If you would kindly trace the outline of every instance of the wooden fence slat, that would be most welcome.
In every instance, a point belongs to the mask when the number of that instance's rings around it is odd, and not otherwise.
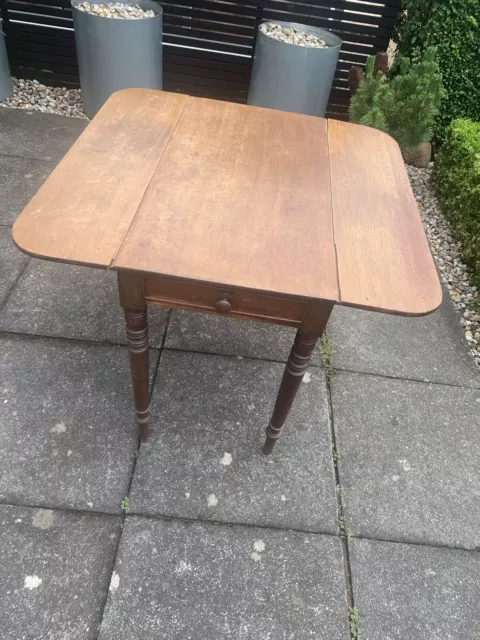
[[[262,20],[282,20],[323,27],[339,35],[343,41],[327,113],[343,119],[347,118],[348,102],[348,69],[353,66],[364,66],[367,57],[387,48],[400,7],[401,0],[367,1],[327,0],[197,0],[166,0],[161,3],[164,10],[164,89],[195,95],[246,103],[257,27]],[[12,73],[22,78],[33,78],[50,85],[79,86],[79,81],[70,0],[0,0],[0,9]]]

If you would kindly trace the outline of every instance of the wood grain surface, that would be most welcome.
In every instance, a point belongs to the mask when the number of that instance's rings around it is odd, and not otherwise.
[[[436,309],[441,302],[442,294],[434,263],[398,145],[391,137],[374,129],[333,120],[329,120],[328,132],[335,244],[337,255],[340,304],[404,315],[423,315]]]
[[[145,283],[144,274],[171,278],[178,282],[219,287],[218,291],[268,294],[288,298],[317,300],[405,315],[422,315],[435,309],[441,302],[441,288],[398,146],[390,137],[373,129],[331,120],[325,119],[150,90],[132,89],[114,94],[83,133],[15,223],[12,236],[20,249],[34,256],[90,266],[116,269]]]
[[[332,223],[326,120],[312,117],[205,99],[190,99],[157,168],[129,232],[113,264],[114,268],[134,270],[253,290],[337,301],[338,297]]]
[[[186,96],[146,90],[130,89],[113,94],[30,202],[14,225],[12,232],[13,240],[22,251],[34,256],[72,263],[101,267],[109,266],[136,213],[147,186],[186,101]]]

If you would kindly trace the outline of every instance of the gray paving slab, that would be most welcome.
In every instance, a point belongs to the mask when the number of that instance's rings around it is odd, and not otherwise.
[[[53,169],[55,163],[28,158],[8,157],[0,155],[0,225],[12,225],[15,220],[32,197]]]
[[[76,139],[88,124],[87,120],[20,109],[0,108],[0,155],[10,155],[20,157],[29,157],[44,160],[52,161],[56,163],[61,159]]]
[[[125,321],[123,311],[119,304],[117,280],[115,273],[102,270],[37,260],[33,259],[20,279],[0,315],[0,330],[37,335],[81,339],[120,344],[126,344]],[[149,316],[149,337],[151,347],[161,347],[165,328],[166,310],[159,308],[150,307],[148,312]]]
[[[117,640],[122,637],[131,640],[198,640],[257,639],[294,640],[346,640],[350,638],[347,626],[345,595],[340,542],[337,538],[247,527],[233,527],[127,518],[100,632],[99,640]]]
[[[96,638],[103,605],[107,592],[120,530],[120,518],[115,517],[8,506],[0,506],[0,635],[3,640],[87,640]]]
[[[480,512],[474,507],[480,503],[480,405],[475,401],[480,395],[480,390],[391,379],[359,374],[336,373],[331,380],[334,425],[338,445],[340,474],[348,526],[354,534],[382,539],[421,542],[468,548],[480,548]]]
[[[480,637],[480,554],[476,552],[363,540],[354,540],[349,543],[355,602],[359,611],[359,639],[364,640],[476,640]]]
[[[14,245],[11,238],[11,231],[9,227],[0,227],[0,310],[22,270],[28,262],[29,258],[19,251]]]
[[[328,337],[332,352],[332,365],[339,368],[403,378],[470,386],[480,385],[480,372],[476,369],[463,336],[458,314],[454,309],[445,289],[443,302],[439,309],[430,315],[419,318],[412,318],[388,315],[343,307],[335,307],[327,328]]]
[[[121,501],[127,493],[137,445],[129,376],[127,348],[55,340],[0,337],[0,502],[7,503],[113,512],[120,512]]]
[[[179,311],[173,311],[165,344],[166,348],[246,357],[285,362],[288,358],[289,354],[296,332],[294,328],[222,317],[193,312]],[[322,362],[320,348],[316,348],[311,363],[314,366],[320,366]]]
[[[166,351],[162,355],[152,402],[152,420],[151,439],[140,449],[131,490],[129,512],[183,517],[228,522],[238,522],[335,533],[336,529],[336,506],[324,371],[315,367],[301,387],[284,432],[272,456],[264,456],[261,449],[283,370],[283,364],[192,353]]]

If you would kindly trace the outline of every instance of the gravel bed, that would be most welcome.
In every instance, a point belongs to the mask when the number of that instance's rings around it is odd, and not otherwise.
[[[264,23],[260,25],[260,31],[271,38],[287,43],[303,47],[314,48],[324,48],[327,46],[324,40],[313,34],[298,30],[296,28],[284,26],[274,23]]]
[[[459,248],[452,237],[448,221],[444,217],[430,182],[431,168],[423,169],[407,166],[409,177],[420,211],[429,243],[443,281],[449,292],[454,305],[460,315],[460,322],[464,329],[466,338],[476,363],[480,366],[480,291],[472,283],[467,269],[461,260]],[[34,80],[22,80],[14,79],[14,92],[10,99],[0,104],[0,106],[22,108],[75,117],[88,118],[83,112],[80,89],[72,89],[47,87]]]
[[[35,80],[26,80],[13,78],[13,93],[11,97],[5,101],[0,103],[0,107],[4,107],[21,108],[49,113],[82,118],[86,119],[87,117],[83,110],[80,89],[69,89],[58,87],[48,87]]]
[[[76,9],[93,15],[116,19],[139,19],[156,17],[153,10],[144,10],[139,5],[133,4],[127,4],[118,2],[114,3],[97,3],[83,2],[76,5]]]
[[[452,237],[449,224],[442,212],[431,183],[431,164],[429,168],[423,169],[407,166],[409,176],[413,191],[419,207],[428,240],[443,282],[447,288],[455,307],[460,314],[460,322],[464,329],[466,339],[470,346],[472,354],[477,364],[480,365],[480,291],[472,284],[467,268],[461,260],[459,247]]]

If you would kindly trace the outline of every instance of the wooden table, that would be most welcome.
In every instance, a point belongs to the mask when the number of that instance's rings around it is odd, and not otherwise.
[[[441,302],[441,289],[398,146],[390,137],[374,129],[337,121],[156,91],[133,89],[114,93],[40,189],[13,226],[13,240],[22,251],[39,258],[117,271],[120,301],[125,313],[137,423],[142,441],[148,436],[149,402],[147,305],[156,305],[297,327],[297,332],[267,431],[264,453],[270,453],[281,431],[318,339],[322,335],[334,304],[417,317],[433,311]]]

